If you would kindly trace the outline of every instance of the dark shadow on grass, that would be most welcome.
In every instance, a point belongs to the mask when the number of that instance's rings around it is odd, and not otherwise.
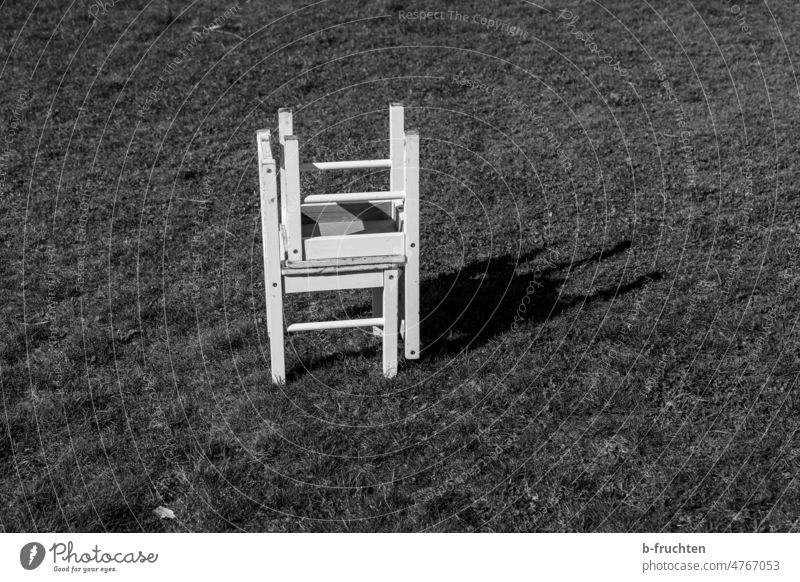
[[[568,308],[579,304],[611,299],[638,289],[650,282],[661,279],[662,275],[656,271],[641,275],[630,281],[598,290],[586,295],[565,296],[559,292],[570,270],[620,254],[631,246],[630,241],[623,241],[610,248],[599,251],[577,261],[551,261],[546,258],[533,262],[536,257],[547,254],[545,249],[538,249],[521,256],[504,255],[470,263],[458,269],[421,282],[422,347],[421,359],[431,359],[477,348],[493,338],[516,328],[557,317]],[[291,381],[307,373],[336,362],[356,357],[377,357],[380,352],[380,342],[373,347],[314,357],[294,366],[289,370],[287,379]],[[369,317],[371,306],[365,305],[347,314],[350,317]]]
[[[620,254],[631,246],[630,241],[622,241],[611,248],[599,251],[578,261],[552,261],[547,259],[531,264],[532,259],[546,253],[542,248],[520,257],[506,255],[468,264],[460,270],[442,275],[424,282],[422,290],[423,335],[422,358],[432,358],[476,348],[498,335],[524,326],[529,322],[541,322],[558,316],[567,309],[575,305],[610,299],[640,288],[648,283],[663,278],[659,272],[652,272],[639,276],[628,282],[597,290],[589,294],[569,296],[559,293],[570,270]]]

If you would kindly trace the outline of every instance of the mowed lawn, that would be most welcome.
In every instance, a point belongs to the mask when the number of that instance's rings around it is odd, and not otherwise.
[[[1,157],[0,268],[0,528],[15,531],[798,531],[800,501],[798,182],[800,6],[788,0],[768,3],[684,2],[529,2],[239,2],[128,0],[103,4],[12,2],[0,4]],[[254,132],[276,124],[278,107],[293,107],[303,158],[321,160],[386,157],[389,101],[406,104],[406,125],[421,134],[423,357],[403,363],[395,380],[380,377],[380,340],[360,330],[294,335],[287,342],[288,384],[270,385]],[[290,297],[286,321],[364,316],[370,311],[367,291]],[[306,193],[386,188],[385,172],[318,175],[303,182]],[[162,505],[176,518],[160,520],[152,511]],[[423,21],[408,12],[440,11]]]

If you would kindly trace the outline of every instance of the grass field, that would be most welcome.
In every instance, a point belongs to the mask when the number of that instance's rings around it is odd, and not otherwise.
[[[799,265],[798,186],[800,6],[790,0],[725,2],[517,2],[242,2],[120,0],[102,3],[0,3],[2,47],[0,333],[0,528],[9,531],[796,531],[800,528]],[[387,152],[388,104],[406,104],[406,126],[421,131],[422,359],[403,363],[394,381],[380,377],[380,341],[360,330],[292,336],[287,345],[288,384],[271,387],[265,322],[255,131],[275,124],[278,107],[293,107],[304,158],[357,159]],[[364,315],[370,307],[366,292],[291,297],[285,312],[288,322]],[[303,182],[308,192],[363,191],[388,179],[378,175],[328,175]],[[175,519],[160,519],[152,511],[162,505],[174,511]]]

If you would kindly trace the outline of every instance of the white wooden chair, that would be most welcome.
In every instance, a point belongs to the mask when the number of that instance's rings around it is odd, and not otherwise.
[[[398,334],[403,337],[406,359],[419,359],[419,137],[416,131],[404,131],[404,106],[396,103],[389,106],[389,157],[385,159],[300,163],[298,138],[293,133],[292,111],[279,109],[279,141],[281,154],[279,163],[273,158],[269,130],[257,131],[262,232],[268,334],[270,342],[272,380],[276,383],[285,382],[284,327],[283,294],[362,288],[372,288],[372,317],[364,319],[292,323],[285,328],[287,332],[369,327],[383,339],[383,375],[394,377],[397,371]],[[300,190],[300,172],[370,169],[387,167],[390,171],[388,191],[307,195],[303,200]]]

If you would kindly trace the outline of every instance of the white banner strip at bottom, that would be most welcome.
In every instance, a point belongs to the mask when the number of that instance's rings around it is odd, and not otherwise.
[[[203,580],[316,580],[328,582],[457,580],[461,581],[542,580],[698,580],[800,581],[799,534],[66,534],[0,534],[0,580],[76,580],[141,581],[198,579]]]

